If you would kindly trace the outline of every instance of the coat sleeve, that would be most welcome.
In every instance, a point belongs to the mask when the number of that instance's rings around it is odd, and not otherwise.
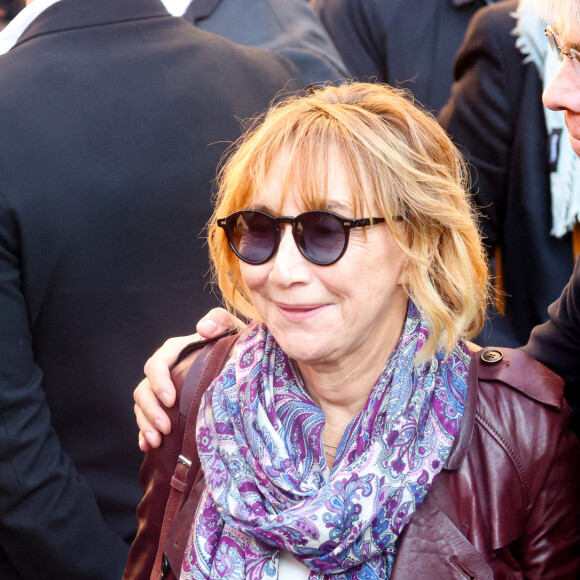
[[[25,283],[20,265],[22,258],[18,242],[18,226],[9,207],[0,193],[0,342],[1,347],[0,390],[0,546],[10,562],[0,562],[0,576],[4,577],[1,569],[17,570],[22,578],[48,578],[71,579],[87,578],[119,580],[129,547],[104,521],[92,491],[63,450],[57,434],[51,424],[51,413],[44,395],[42,371],[35,362],[32,337],[23,287]]]
[[[548,307],[549,320],[545,323],[534,328],[527,344],[522,350],[551,369],[562,377],[566,383],[565,395],[574,412],[572,427],[575,432],[579,433],[580,413],[580,278],[580,257],[576,262],[574,270],[569,282],[563,291],[559,299]]]
[[[516,22],[509,14],[516,6],[516,2],[510,0],[478,11],[472,19],[456,58],[451,98],[439,115],[439,121],[471,164],[473,189],[476,202],[484,216],[481,224],[488,245],[492,248],[501,243],[501,232],[505,211],[508,167],[518,99],[518,93],[523,71],[522,58],[510,33]]]

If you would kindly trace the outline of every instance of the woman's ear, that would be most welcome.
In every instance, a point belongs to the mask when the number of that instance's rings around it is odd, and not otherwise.
[[[432,235],[434,236],[429,241],[429,248],[427,256],[429,267],[432,263],[433,259],[441,240],[442,233]]]
[[[433,260],[435,253],[435,249],[432,249],[428,254],[428,262],[429,266],[430,266]]]
[[[407,257],[405,265],[401,272],[397,281],[397,283],[403,287],[404,288],[408,288],[409,276],[408,272],[409,266],[409,258]]]
[[[428,244],[426,248],[422,248],[418,253],[424,255],[425,250],[427,250],[427,267],[428,269],[431,265],[441,238],[440,233],[429,240],[422,240],[422,244],[426,243]],[[408,288],[409,278],[410,259],[408,256],[406,263],[398,279],[398,283],[404,287]],[[408,246],[414,253],[417,249],[411,241]],[[409,237],[407,234],[407,241],[409,241]]]

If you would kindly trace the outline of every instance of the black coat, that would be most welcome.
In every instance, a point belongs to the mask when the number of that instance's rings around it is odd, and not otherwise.
[[[14,48],[0,59],[0,578],[119,579],[135,528],[135,508],[140,498],[138,472],[141,461],[133,412],[132,391],[142,376],[144,359],[167,337],[190,332],[193,323],[217,302],[207,287],[208,253],[200,234],[211,212],[210,191],[218,161],[228,142],[241,134],[240,120],[261,111],[287,83],[292,90],[299,71],[284,57],[238,46],[195,28],[182,19],[171,17],[158,0],[63,0],[47,9],[31,24]]]
[[[549,320],[545,323],[534,328],[529,341],[523,350],[550,368],[564,379],[566,384],[565,395],[574,412],[572,428],[576,433],[580,435],[580,257],[576,262],[573,274],[558,300],[548,307]]]
[[[496,246],[501,246],[505,292],[505,320],[497,316],[479,337],[478,343],[517,346],[525,344],[533,327],[547,319],[547,306],[558,297],[574,267],[571,235],[558,238],[551,236],[551,204],[548,147],[542,101],[542,83],[534,63],[523,64],[523,56],[515,45],[515,39],[511,32],[517,23],[510,15],[517,7],[517,0],[509,0],[481,10],[473,19],[457,57],[451,100],[440,113],[439,120],[472,164],[475,199],[485,217],[481,223],[491,254]]]
[[[351,74],[361,81],[373,80],[409,89],[419,101],[429,109],[437,111],[447,102],[450,93],[453,59],[461,42],[470,19],[476,10],[486,5],[486,0],[311,0]]]

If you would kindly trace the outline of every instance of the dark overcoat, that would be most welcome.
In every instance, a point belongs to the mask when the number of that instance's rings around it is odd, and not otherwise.
[[[296,88],[299,71],[283,56],[242,47],[190,26],[184,19],[171,17],[158,0],[62,0],[43,11],[0,62],[0,578],[120,579],[136,524],[134,512],[140,497],[138,474],[141,461],[133,412],[132,391],[142,376],[144,360],[166,337],[190,333],[194,322],[217,302],[208,289],[207,249],[200,235],[211,212],[210,195],[218,161],[228,143],[241,134],[241,120],[263,110],[283,87]]]

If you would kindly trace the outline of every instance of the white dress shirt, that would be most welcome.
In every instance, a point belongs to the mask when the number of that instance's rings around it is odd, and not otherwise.
[[[35,0],[19,12],[16,16],[0,33],[0,55],[5,54],[15,45],[22,34],[35,19],[45,10],[60,0]]]
[[[168,12],[174,16],[180,17],[184,15],[187,9],[192,2],[192,0],[162,0]]]

